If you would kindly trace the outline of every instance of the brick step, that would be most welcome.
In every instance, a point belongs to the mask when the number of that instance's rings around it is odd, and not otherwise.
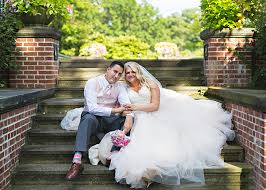
[[[55,95],[55,97],[60,98],[82,98],[84,97],[83,90],[84,92],[84,88],[74,88],[68,87],[70,88],[57,88]],[[206,92],[208,87],[204,86],[181,86],[177,85],[175,86],[168,86],[167,88],[175,91],[182,94],[192,95],[197,94],[204,94],[204,92]]]
[[[66,181],[64,184],[58,185],[11,185],[11,187],[7,190],[89,190],[132,190],[128,185],[116,184],[96,185],[90,184],[92,185],[76,185],[71,182]],[[224,186],[220,186],[214,187],[205,185],[193,184],[186,184],[178,186],[170,186],[154,183],[150,185],[148,189],[151,190],[218,190],[225,189],[225,187]],[[240,187],[237,187],[239,188],[233,186],[229,187],[227,186],[226,190],[233,190],[240,189]]]
[[[168,76],[176,77],[181,76],[185,77],[196,76],[202,76],[202,71],[201,67],[151,67],[153,68],[148,68],[148,71],[156,77],[158,78],[165,77],[170,77]],[[80,77],[86,79],[100,75],[105,73],[106,72],[106,68],[60,68],[60,72],[59,78],[70,77]]]
[[[193,77],[195,76],[187,77],[180,76],[176,77],[175,76],[171,77],[158,77],[157,79],[161,82],[163,86],[173,86],[177,85],[190,86],[200,86],[205,85],[205,80],[203,76],[198,77],[198,76]],[[86,85],[85,84],[89,78],[67,77],[69,78],[63,77],[65,78],[59,78],[58,83],[58,87],[60,88],[73,87],[77,87],[82,88]]]
[[[134,60],[143,66],[146,67],[185,67],[198,66],[202,66],[203,62],[202,58],[191,58],[193,59],[164,60]],[[97,60],[93,59],[89,59],[77,57],[78,58],[73,58],[66,60],[60,60],[60,68],[105,68],[109,66],[109,64],[114,60],[107,60],[101,59]],[[127,62],[129,60],[120,60],[123,62]]]
[[[22,150],[21,153],[22,155],[20,161],[22,163],[56,163],[71,163],[74,147],[74,142],[72,138],[70,143],[69,141],[65,144],[56,144],[29,145],[25,145]],[[225,162],[243,162],[244,153],[242,148],[240,146],[234,145],[225,145],[221,153],[221,155],[223,158]],[[94,144],[99,141],[95,138],[93,138],[90,144]],[[57,137],[55,134],[54,136],[55,142]],[[45,137],[41,139],[45,140]],[[68,133],[68,136],[65,137],[70,137]],[[65,140],[67,141],[67,138]],[[63,136],[58,136],[61,137]],[[49,140],[51,139],[46,139]]]
[[[66,173],[70,166],[70,164],[60,164],[22,164],[18,166],[13,178],[12,184],[15,185],[62,185],[67,183],[64,178]],[[204,170],[205,175],[205,179],[206,185],[214,187],[222,186],[226,189],[232,189],[229,187],[241,187],[241,189],[248,189],[251,181],[251,167],[243,163],[237,163],[234,162],[230,163],[226,163],[224,168],[208,169]],[[109,171],[107,167],[101,165],[93,166],[88,164],[84,164],[85,169],[84,170],[77,180],[70,182],[72,185],[77,184],[82,184],[86,185],[93,184],[113,184],[115,183],[113,171]]]

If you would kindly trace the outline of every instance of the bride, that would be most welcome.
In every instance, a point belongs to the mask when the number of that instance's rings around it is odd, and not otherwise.
[[[179,185],[182,180],[186,180],[199,183],[204,184],[204,168],[223,167],[224,163],[220,154],[222,148],[226,141],[234,139],[234,133],[231,129],[231,115],[222,109],[220,103],[209,100],[195,100],[188,96],[176,93],[176,92],[162,88],[160,83],[144,68],[136,62],[127,62],[125,65],[125,77],[127,84],[127,91],[132,104],[126,105],[126,109],[134,112],[135,117],[133,127],[130,133],[131,140],[129,144],[111,155],[110,170],[115,170],[115,178],[117,182],[130,184],[132,188],[142,188],[149,185],[152,182],[156,182],[169,185]],[[128,129],[124,131],[126,133]]]

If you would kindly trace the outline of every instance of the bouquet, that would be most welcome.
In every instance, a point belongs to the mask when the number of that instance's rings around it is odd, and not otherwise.
[[[121,147],[127,146],[130,141],[130,137],[126,136],[125,135],[122,139],[120,135],[118,135],[122,132],[121,130],[117,130],[112,132],[111,133],[111,139],[114,146]]]

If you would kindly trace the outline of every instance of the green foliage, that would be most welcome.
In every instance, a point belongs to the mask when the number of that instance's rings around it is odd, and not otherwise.
[[[232,28],[241,27],[243,24],[244,18],[241,9],[240,5],[234,0],[201,0],[202,18],[203,27],[208,28],[220,29],[225,28]]]
[[[80,56],[89,56],[95,58],[102,58],[106,55],[107,51],[105,45],[102,44],[97,42],[92,42],[94,43],[86,44],[82,45],[80,51]]]
[[[14,56],[16,44],[16,33],[18,30],[20,25],[19,24],[14,14],[9,13],[5,11],[2,13],[0,13],[0,51],[0,72],[1,76],[0,81],[0,88],[6,87],[7,85],[6,77],[2,78],[5,74],[7,77],[7,73],[11,70],[13,70],[18,69],[18,65],[15,62]]]
[[[266,70],[265,68],[261,68],[255,67],[253,72],[251,86],[252,87],[263,89],[266,89],[265,87],[266,81]]]
[[[202,55],[203,48],[203,43],[201,39],[200,38],[200,33],[202,29],[201,27],[200,20],[200,10],[197,8],[193,8],[195,9],[190,9],[186,10],[182,13],[182,17],[185,21],[186,34],[185,43],[183,49],[189,50],[196,53],[197,56],[197,53],[195,52],[201,52],[200,54]]]
[[[121,36],[119,37],[111,37],[109,41],[105,44],[107,48],[108,52],[106,56],[107,59],[137,59],[139,58],[144,59],[151,58],[155,58],[155,54],[150,51],[149,48],[150,47],[148,44],[133,36]]]
[[[63,22],[59,20],[57,24],[55,25],[62,26],[57,28],[60,29],[61,34],[60,49],[61,53],[70,56],[79,55],[80,49],[81,46],[88,41],[88,39],[94,32],[96,27],[100,30],[101,27],[97,27],[97,26],[101,24],[98,18],[99,18],[99,11],[95,5],[91,2],[87,0],[68,0],[68,3],[73,5],[74,9],[74,14],[72,15],[72,19],[71,19],[67,22]]]
[[[63,18],[67,17],[68,13],[66,8],[67,2],[67,0],[59,0],[61,1],[55,0],[11,0],[7,2],[7,5],[9,5],[9,8],[12,12],[12,10],[17,13],[25,13],[31,15],[39,15],[45,13],[47,14],[45,15],[50,15],[56,17],[63,17]]]
[[[16,32],[17,32],[19,28],[19,24],[14,14],[8,13],[4,12],[6,13],[0,14],[0,40],[1,38],[0,45],[0,50],[1,48],[0,55],[0,70],[12,70],[17,68],[17,66],[15,63],[13,55],[15,50],[16,42]]]
[[[61,30],[61,44],[60,42],[61,53],[72,56],[77,55],[79,55],[80,49],[81,46],[86,42],[89,37],[89,35],[88,31],[92,30],[91,29],[90,25],[87,25],[83,23],[80,21],[74,22],[70,21],[71,24],[64,24]]]
[[[88,42],[81,46],[80,50],[80,55],[86,55],[86,56],[90,55],[89,53],[85,53],[85,49],[90,47],[92,43],[99,43],[105,45],[107,50],[107,54],[104,57],[108,59],[125,59],[152,58],[156,58],[156,54],[151,52],[150,50],[150,46],[146,43],[142,41],[134,36],[127,36],[111,37],[107,37],[101,34],[95,34],[89,38],[89,42]]]
[[[264,64],[265,63],[266,65],[266,23],[266,0],[257,0],[256,3],[256,9],[255,9],[252,17],[256,27],[256,37],[257,39],[255,48],[256,54],[257,57],[261,60],[265,60]]]
[[[119,0],[115,1],[111,0],[68,0],[68,3],[73,5],[74,9],[74,13],[72,19],[68,22],[62,22],[58,24],[61,33],[60,52],[66,55],[79,55],[81,51],[81,47],[87,46],[94,41],[101,43],[103,42],[92,39],[99,34],[105,37],[103,39],[110,38],[113,42],[116,37],[127,36],[133,36],[140,41],[149,45],[149,52],[154,51],[154,45],[159,42],[171,42],[176,44],[179,48],[181,52],[188,49],[189,55],[193,55],[196,52],[202,52],[202,42],[199,37],[201,26],[199,21],[200,11],[195,9],[189,10],[185,10],[182,15],[177,14],[165,18],[161,17],[155,8],[144,0],[140,4],[135,1],[137,0],[127,0],[129,1]],[[146,55],[151,55],[151,58],[154,57],[154,53]],[[109,52],[108,47],[106,45],[108,53]]]
[[[177,45],[175,43],[165,42],[160,42],[155,44],[155,49],[158,55],[158,58],[165,58],[172,59],[177,57],[178,55],[179,57],[179,51]]]
[[[254,67],[252,79],[253,81],[253,86],[259,88],[264,88],[265,90],[266,78],[266,23],[266,1],[264,0],[257,0],[256,3],[256,10],[253,16],[254,21],[256,28],[256,42],[254,51],[257,62],[257,65]]]
[[[259,18],[258,13],[265,9],[264,3],[265,5],[265,0],[201,0],[202,20],[202,25],[206,28],[220,29],[227,28],[233,28],[252,27],[256,26],[254,20]]]
[[[202,18],[202,23],[204,28],[209,28],[218,29],[229,28],[254,27],[256,35],[256,41],[255,46],[253,50],[254,51],[255,59],[254,59],[257,63],[253,68],[252,87],[265,86],[266,78],[266,21],[266,0],[201,0]],[[236,50],[234,53],[243,60],[245,60],[242,54]]]

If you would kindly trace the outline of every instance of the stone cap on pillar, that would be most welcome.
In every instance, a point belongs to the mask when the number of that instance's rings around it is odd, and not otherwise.
[[[200,33],[200,37],[202,40],[206,40],[210,38],[226,38],[230,37],[235,38],[254,38],[255,36],[255,28],[248,28],[234,29],[224,28],[226,29],[219,30],[211,29],[207,29],[203,31]]]
[[[52,38],[56,40],[59,40],[60,36],[60,33],[55,29],[50,27],[44,26],[32,26],[28,27],[25,27],[21,29],[17,32],[16,36],[20,38],[28,37],[39,38]]]

